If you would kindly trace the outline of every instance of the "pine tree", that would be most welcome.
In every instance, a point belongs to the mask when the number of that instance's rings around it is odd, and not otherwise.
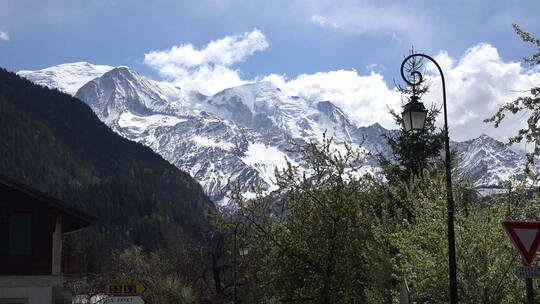
[[[391,158],[380,153],[376,156],[379,164],[383,169],[385,177],[390,181],[408,180],[411,175],[418,176],[423,169],[428,169],[433,170],[444,144],[444,135],[442,131],[437,129],[435,125],[436,118],[441,111],[434,106],[429,109],[426,119],[424,130],[421,132],[408,132],[405,130],[402,117],[391,108],[389,112],[393,117],[395,122],[400,128],[397,134],[388,133],[383,135],[392,152]],[[424,76],[418,85],[403,87],[396,85],[399,91],[405,95],[414,95],[420,97],[429,91],[431,84]],[[424,65],[421,58],[413,57],[405,64],[405,70],[411,78],[409,80],[413,83],[417,82],[418,73],[425,74],[422,70]],[[415,51],[411,49],[411,55]]]

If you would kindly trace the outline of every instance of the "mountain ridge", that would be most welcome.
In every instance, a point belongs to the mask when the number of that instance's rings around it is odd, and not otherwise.
[[[91,106],[101,119],[116,132],[127,138],[147,145],[174,165],[188,172],[200,182],[214,201],[223,204],[227,181],[238,179],[245,185],[244,193],[249,193],[248,184],[255,183],[269,188],[274,168],[284,167],[285,162],[280,160],[285,157],[296,164],[300,161],[293,155],[285,150],[291,141],[298,143],[321,140],[323,133],[332,138],[338,147],[346,144],[359,147],[365,137],[362,147],[366,152],[391,154],[381,135],[387,132],[391,134],[397,130],[387,130],[377,123],[371,126],[361,127],[354,125],[343,111],[330,101],[307,100],[297,96],[289,96],[269,82],[252,83],[226,89],[212,96],[207,96],[147,79],[129,68],[122,68],[123,73],[112,75],[114,68],[80,87],[75,96]],[[484,135],[479,141],[471,140],[451,144],[463,161],[456,171],[463,177],[472,178],[476,187],[494,187],[505,179],[520,173],[519,167],[523,160],[522,156],[507,148],[498,146],[494,140],[489,142]],[[367,157],[363,161],[366,167],[376,170],[376,164]],[[112,100],[105,100],[99,90],[114,94]],[[114,107],[105,107],[106,101],[115,103]],[[482,152],[490,154],[491,158],[482,157]],[[26,73],[25,77],[32,78],[32,74]],[[103,115],[105,111],[114,115]]]
[[[174,243],[174,238],[195,237],[209,224],[205,214],[215,211],[215,206],[204,194],[201,186],[186,173],[181,171],[145,146],[120,136],[98,119],[89,106],[74,98],[57,90],[36,85],[0,68],[0,107],[2,114],[0,129],[2,134],[0,168],[3,174],[62,200],[97,217],[97,222],[84,233],[98,235],[92,243],[97,247],[85,249],[107,251],[133,245],[140,245],[147,249],[166,247]]]

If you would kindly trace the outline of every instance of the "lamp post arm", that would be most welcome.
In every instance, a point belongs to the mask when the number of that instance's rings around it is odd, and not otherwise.
[[[449,138],[447,112],[446,91],[445,80],[443,72],[439,64],[431,56],[420,53],[416,53],[410,55],[403,60],[400,71],[403,79],[408,85],[415,86],[420,84],[423,80],[422,74],[416,70],[410,72],[411,75],[419,77],[417,81],[410,81],[405,77],[404,72],[405,63],[410,59],[414,57],[422,57],[427,59],[433,63],[437,68],[441,76],[443,96],[444,122],[445,152],[446,181],[447,191],[448,237],[449,259],[450,298],[450,304],[458,304],[457,281],[456,251],[455,246],[454,221],[454,203],[452,191],[451,164],[451,159],[449,143]]]

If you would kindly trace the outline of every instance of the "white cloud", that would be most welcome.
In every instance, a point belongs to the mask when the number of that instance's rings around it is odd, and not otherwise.
[[[312,21],[321,25],[322,26],[332,26],[333,28],[337,28],[339,27],[337,23],[332,21],[329,21],[327,17],[322,16],[318,15],[315,15],[311,16],[311,21]]]
[[[311,15],[311,21],[318,23],[322,26],[332,26],[352,34],[362,34],[376,32],[390,34],[392,38],[398,41],[398,37],[412,35],[411,29],[421,29],[425,35],[425,25],[429,25],[427,16],[421,15],[408,5],[403,5],[400,1],[390,2],[382,2],[373,0],[357,1],[344,1],[338,2],[330,0],[323,0],[307,5],[308,9],[316,13]]]
[[[9,35],[7,31],[1,31],[0,29],[0,40],[3,40],[8,41],[10,39]]]
[[[526,69],[518,62],[506,62],[501,59],[496,48],[488,44],[481,43],[467,50],[463,56],[457,60],[451,57],[444,51],[440,51],[435,57],[444,72],[447,89],[447,105],[451,140],[461,141],[471,139],[483,134],[502,140],[516,134],[518,129],[526,125],[523,115],[507,115],[506,121],[496,130],[492,124],[487,124],[482,121],[496,112],[501,105],[514,99],[518,96],[526,94],[532,83],[540,84],[540,75]],[[360,75],[354,70],[338,70],[340,71],[321,72],[309,75],[303,74],[291,80],[282,75],[269,75],[263,79],[271,82],[292,94],[315,100],[329,100],[341,107],[359,127],[378,122],[386,128],[397,128],[388,112],[388,107],[400,112],[401,96],[390,87],[380,74],[371,71],[370,75]],[[427,107],[433,104],[442,109],[442,90],[440,76],[434,66],[426,61],[427,75],[432,82],[431,91],[422,98]],[[442,128],[443,124],[442,112],[436,123]]]
[[[294,79],[286,80],[284,76],[274,75],[267,76],[263,80],[272,82],[286,92],[292,95],[297,95],[310,100],[317,101],[330,101],[342,108],[357,125],[364,126],[378,122],[387,128],[395,128],[392,118],[388,113],[388,107],[397,108],[401,105],[399,94],[389,88],[381,75],[373,72],[365,76],[360,75],[354,70],[337,70],[339,71],[321,72],[313,74],[303,74]]]
[[[465,51],[464,55],[458,60],[450,58],[446,52],[442,51],[435,57],[443,70],[447,88],[447,101],[450,135],[453,140],[464,140],[472,138],[484,133],[492,137],[502,140],[516,134],[519,128],[526,125],[522,115],[508,115],[504,122],[499,128],[495,129],[492,124],[488,124],[481,122],[486,118],[494,114],[501,105],[525,94],[534,82],[538,83],[538,77],[531,70],[527,70],[518,62],[504,62],[500,57],[496,48],[489,44],[481,43]],[[433,83],[432,90],[423,99],[428,104],[432,102],[442,106],[442,89],[440,76],[433,65],[428,65],[427,69]],[[442,126],[442,114],[438,124]]]
[[[540,76],[532,70],[524,68],[519,62],[506,62],[501,59],[496,48],[488,44],[480,43],[466,51],[461,58],[455,59],[449,56],[447,52],[441,51],[434,57],[442,68],[446,79],[450,135],[452,140],[462,141],[486,134],[503,141],[514,134],[525,124],[523,116],[508,116],[507,121],[497,130],[490,124],[483,123],[484,119],[496,112],[499,106],[520,96],[531,87],[531,82],[540,82]],[[361,75],[355,70],[338,70],[311,74],[303,74],[290,79],[285,75],[272,74],[258,77],[257,80],[270,81],[287,93],[315,101],[329,100],[342,108],[357,125],[364,126],[378,122],[386,128],[397,128],[388,112],[388,108],[400,111],[402,96],[391,87],[381,74],[373,70],[367,75]],[[268,44],[264,35],[259,30],[241,35],[231,36],[211,42],[199,51],[189,44],[178,47],[174,47],[167,51],[153,52],[145,55],[145,63],[158,70],[160,74],[187,89],[193,89],[209,95],[226,88],[254,81],[241,78],[238,70],[231,68],[234,63],[242,61],[255,52],[267,48]],[[431,91],[422,98],[427,107],[433,104],[442,107],[442,91],[438,72],[434,65],[426,63],[427,75],[432,81]],[[437,124],[442,127],[443,115],[440,114]]]
[[[225,88],[246,83],[240,77],[238,71],[230,68],[233,64],[244,61],[249,56],[268,47],[268,43],[263,33],[256,29],[251,32],[240,35],[227,36],[221,39],[209,42],[204,48],[198,50],[191,44],[187,44],[179,46],[174,46],[170,49],[165,51],[155,51],[145,54],[144,63],[157,70],[161,76],[171,79],[177,84],[189,89],[197,90],[205,94],[213,94]]]
[[[145,63],[158,68],[170,64],[183,68],[187,68],[199,66],[206,64],[212,64],[228,66],[238,62],[244,61],[246,57],[258,51],[266,49],[268,45],[266,38],[258,29],[242,35],[227,36],[219,40],[211,41],[207,46],[200,50],[196,50],[192,44],[187,44],[179,46],[173,46],[170,50],[164,51],[156,51],[145,54]]]
[[[195,90],[207,95],[213,95],[227,88],[241,85],[249,82],[241,78],[238,70],[234,70],[224,66],[219,65],[215,66],[203,65],[195,69],[187,70],[183,72],[185,76],[177,78],[174,81],[175,85],[179,85],[183,88],[189,90]],[[179,77],[182,74],[178,74]]]

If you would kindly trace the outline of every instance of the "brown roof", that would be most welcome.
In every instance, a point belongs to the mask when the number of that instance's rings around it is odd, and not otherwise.
[[[67,205],[63,202],[32,187],[0,174],[0,184],[31,197],[57,210],[65,216],[63,223],[63,233],[72,232],[83,228],[89,225],[97,219],[95,217]]]

